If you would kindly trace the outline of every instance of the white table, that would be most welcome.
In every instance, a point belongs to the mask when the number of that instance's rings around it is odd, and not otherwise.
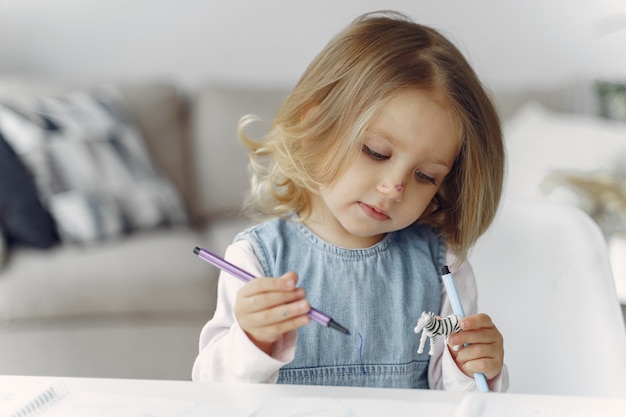
[[[81,393],[96,393],[115,398],[122,396],[185,401],[222,407],[249,415],[263,405],[296,399],[302,404],[306,404],[308,399],[336,401],[347,401],[353,404],[362,402],[380,407],[389,402],[390,407],[396,403],[410,402],[416,405],[425,404],[440,406],[445,411],[474,399],[487,400],[477,409],[475,404],[470,407],[471,415],[533,416],[626,416],[626,399],[591,398],[538,395],[465,393],[422,390],[312,386],[257,384],[230,384],[196,383],[184,381],[134,380],[90,378],[62,378],[11,376],[0,376],[0,392],[13,386],[30,387],[50,382],[62,382],[70,392]],[[467,416],[467,406],[462,414],[446,414],[454,416]],[[419,412],[411,417],[419,417]],[[373,412],[365,415],[378,415]]]

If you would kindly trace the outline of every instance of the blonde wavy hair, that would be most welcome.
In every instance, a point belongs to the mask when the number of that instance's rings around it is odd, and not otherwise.
[[[448,105],[459,128],[460,151],[451,171],[445,179],[431,205],[417,221],[438,228],[460,258],[465,259],[468,250],[493,221],[500,200],[504,170],[504,151],[499,117],[477,76],[460,51],[440,33],[432,28],[418,24],[400,13],[386,11],[365,14],[359,17],[329,42],[310,64],[293,90],[286,98],[279,109],[270,130],[262,141],[253,140],[245,134],[245,127],[256,119],[252,116],[244,116],[239,122],[239,133],[242,140],[251,150],[250,164],[252,187],[246,206],[247,211],[286,218],[295,212],[301,221],[309,216],[312,197],[324,186],[331,184],[355,158],[362,149],[362,138],[370,123],[384,104],[398,93],[407,89],[417,89],[431,93]]]

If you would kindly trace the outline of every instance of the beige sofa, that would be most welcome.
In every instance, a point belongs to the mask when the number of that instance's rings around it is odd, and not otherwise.
[[[87,246],[63,245],[47,250],[18,248],[9,250],[0,270],[0,374],[22,374],[144,378],[189,379],[201,327],[211,316],[215,306],[215,293],[218,271],[192,254],[194,246],[204,246],[219,254],[248,221],[240,216],[241,203],[248,186],[247,155],[235,136],[237,120],[246,113],[259,114],[267,123],[249,131],[253,136],[262,134],[288,90],[284,88],[255,89],[208,85],[191,92],[182,92],[175,84],[167,82],[138,82],[117,85],[158,166],[176,186],[189,212],[190,224],[149,230]],[[562,92],[515,92],[498,94],[495,101],[506,120],[528,99],[538,100],[549,108],[590,113],[589,100],[571,100],[572,95],[581,96],[579,88]],[[64,86],[30,80],[0,77],[0,102],[27,102],[43,95],[57,95],[76,90],[92,91],[94,86]],[[507,187],[506,197],[516,197],[517,188]],[[507,125],[506,133],[510,136],[513,125]]]
[[[201,327],[211,316],[215,306],[215,293],[218,271],[212,266],[199,260],[192,251],[195,246],[204,246],[219,253],[248,222],[240,216],[241,203],[248,185],[246,152],[236,138],[236,122],[244,113],[256,113],[270,121],[286,90],[258,91],[206,86],[193,93],[182,93],[173,83],[163,82],[117,84],[157,166],[176,186],[188,211],[189,223],[180,225],[156,228],[88,245],[61,244],[46,250],[18,247],[4,250],[4,260],[0,272],[0,374],[17,374],[178,379],[189,379]],[[94,86],[61,85],[12,77],[0,80],[0,102],[21,104],[45,96],[58,96],[70,91],[94,91]]]

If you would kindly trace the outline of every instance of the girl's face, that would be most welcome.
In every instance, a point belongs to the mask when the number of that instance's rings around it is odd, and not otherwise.
[[[304,222],[311,230],[323,239],[336,245],[349,248],[363,248],[371,246],[381,240],[386,233],[402,229],[414,223],[424,212],[452,167],[459,150],[459,129],[452,117],[450,110],[438,102],[431,93],[419,90],[409,90],[396,96],[384,105],[365,134],[362,150],[351,165],[330,185],[321,189],[320,194],[313,202],[311,217]]]

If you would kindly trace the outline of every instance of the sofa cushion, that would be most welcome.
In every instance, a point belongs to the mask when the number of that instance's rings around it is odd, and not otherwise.
[[[75,92],[59,97],[43,97],[36,102],[36,107],[25,115],[6,107],[0,108],[0,129],[34,174],[41,197],[50,209],[63,240],[84,243],[122,234],[132,230],[153,228],[160,225],[185,222],[185,209],[176,190],[166,178],[161,175],[152,160],[141,135],[128,116],[116,102],[113,96]]]
[[[69,92],[78,90],[97,94],[110,93],[113,86],[119,93],[120,99],[117,104],[129,113],[141,132],[156,164],[178,189],[181,196],[186,205],[192,219],[197,218],[199,212],[198,197],[192,164],[190,141],[188,129],[188,100],[172,82],[155,80],[138,82],[92,83],[66,83],[39,78],[20,75],[1,75],[0,80],[0,102],[8,103],[15,108],[32,108],[42,96],[58,97]]]
[[[208,321],[215,307],[215,295],[218,271],[195,256],[193,250],[195,246],[208,245],[203,234],[182,227],[173,229],[159,229],[133,234],[121,240],[109,240],[101,244],[81,247],[68,245],[60,245],[48,250],[44,256],[37,250],[26,248],[14,252],[2,271],[0,282],[0,328],[4,322],[21,323],[48,321],[58,323],[61,318],[88,320],[101,317],[174,317],[191,314],[204,314]]]
[[[39,199],[37,188],[29,172],[12,148],[4,139],[0,131],[0,232],[0,243],[4,248],[5,238],[10,242],[41,248],[48,248],[59,241],[54,221]]]
[[[156,163],[162,171],[176,186],[187,207],[191,221],[195,222],[200,217],[199,197],[193,167],[191,142],[189,128],[189,99],[175,85],[165,82],[152,82],[148,83],[121,83],[115,86],[123,97],[123,101],[136,124],[142,132],[148,148]]]
[[[237,127],[239,119],[248,113],[261,117],[263,122],[254,124],[247,133],[251,136],[260,139],[270,127],[277,110],[288,93],[288,88],[247,89],[224,86],[208,85],[200,89],[195,100],[192,125],[194,142],[194,165],[199,183],[200,203],[202,213],[206,216],[228,213],[236,213],[241,210],[244,197],[250,187],[250,176],[247,169],[248,153],[238,138]]]

